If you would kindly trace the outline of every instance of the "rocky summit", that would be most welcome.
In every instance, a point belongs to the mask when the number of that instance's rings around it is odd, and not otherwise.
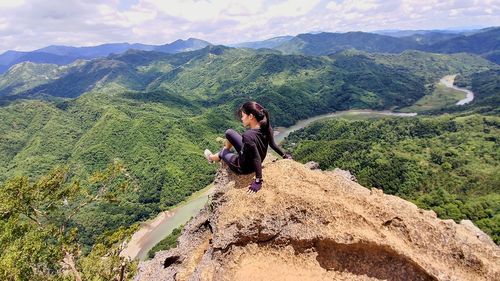
[[[500,280],[500,248],[492,240],[467,220],[458,224],[451,220],[440,220],[434,212],[420,209],[413,204],[398,197],[384,194],[381,190],[365,188],[353,181],[349,173],[338,171],[323,171],[290,160],[265,161],[263,173],[265,181],[262,190],[255,194],[248,194],[246,188],[252,176],[236,176],[221,167],[215,180],[216,190],[209,203],[201,212],[186,225],[175,249],[157,253],[154,259],[140,263],[136,280],[380,280]]]

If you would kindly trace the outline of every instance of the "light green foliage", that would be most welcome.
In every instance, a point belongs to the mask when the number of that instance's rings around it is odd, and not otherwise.
[[[499,244],[500,238],[497,221],[500,210],[500,177],[497,169],[500,164],[500,149],[498,142],[500,118],[495,116],[469,115],[471,116],[447,116],[428,118],[389,118],[361,121],[331,120],[316,122],[305,128],[291,134],[286,141],[286,146],[294,151],[294,157],[302,162],[317,161],[322,169],[332,169],[336,167],[349,170],[355,174],[359,182],[364,186],[382,188],[386,193],[395,194],[414,201],[423,208],[432,208],[443,218],[451,218],[455,220],[472,219]]]
[[[104,172],[96,172],[84,184],[76,181],[68,182],[68,169],[58,168],[34,183],[29,181],[27,177],[17,177],[9,180],[0,187],[0,241],[2,246],[0,250],[0,280],[58,280],[70,278],[83,272],[86,280],[109,280],[117,274],[116,266],[122,262],[118,255],[121,242],[137,228],[129,230],[122,228],[117,232],[106,236],[105,242],[96,244],[88,256],[81,256],[81,246],[78,242],[78,228],[74,226],[73,218],[86,206],[93,203],[103,201],[115,201],[116,194],[122,192],[129,184],[126,170],[120,163],[111,164]],[[80,260],[82,265],[70,271],[70,265]],[[63,266],[67,267],[69,276],[65,276],[62,271]],[[85,263],[92,264],[92,270],[88,271],[89,264],[85,267]],[[95,192],[89,195],[88,190],[95,188]],[[90,185],[90,188],[82,188],[82,184]],[[106,273],[108,277],[96,278]]]
[[[80,258],[78,262],[78,266],[81,270],[82,276],[82,280],[97,281],[117,280],[123,266],[124,276],[124,280],[132,280],[137,270],[137,261],[132,262],[124,261],[123,258],[119,257],[119,254],[122,249],[121,244],[126,238],[131,236],[138,228],[137,223],[134,227],[126,228],[121,227],[113,233],[104,233],[97,243],[93,245],[91,252],[87,255]]]
[[[37,64],[30,62],[23,62],[12,67],[0,80],[0,91],[7,91],[13,94],[20,93],[36,86],[45,84],[49,81],[56,79],[64,72],[64,68],[62,66],[61,68],[54,64]]]

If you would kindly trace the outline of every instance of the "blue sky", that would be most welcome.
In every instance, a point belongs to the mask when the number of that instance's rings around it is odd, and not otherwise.
[[[23,51],[32,50],[50,45],[86,46],[114,42],[157,44],[169,43],[177,39],[198,38],[214,43],[226,44],[248,41],[260,40],[283,35],[294,35],[314,31],[344,32],[349,31],[369,31],[387,29],[437,29],[500,26],[500,0],[334,0],[291,0],[287,1],[267,0],[233,1],[210,0],[49,0],[0,0],[0,54],[9,49]]]

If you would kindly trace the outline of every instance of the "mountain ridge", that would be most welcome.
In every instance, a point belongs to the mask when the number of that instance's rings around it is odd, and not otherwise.
[[[60,65],[67,65],[79,59],[93,59],[107,56],[113,54],[121,54],[133,49],[145,51],[153,51],[167,53],[175,53],[194,50],[206,47],[212,44],[206,41],[194,38],[190,38],[186,40],[179,39],[173,42],[162,45],[150,45],[138,43],[111,43],[85,47],[77,47],[57,45],[53,45],[49,46],[29,52],[22,52],[9,50],[0,55],[0,74],[9,69],[11,66],[21,62],[28,61],[42,63],[50,63]]]

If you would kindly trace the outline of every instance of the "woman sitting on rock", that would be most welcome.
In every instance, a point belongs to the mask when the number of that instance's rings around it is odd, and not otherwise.
[[[238,112],[244,127],[251,127],[241,135],[229,128],[225,133],[226,139],[224,148],[216,154],[212,154],[208,149],[205,150],[204,155],[210,163],[222,160],[228,165],[233,172],[240,174],[249,174],[255,171],[255,179],[249,187],[249,192],[256,192],[262,188],[262,163],[267,154],[268,145],[281,156],[286,159],[291,159],[291,155],[285,152],[275,143],[273,130],[269,121],[269,112],[256,102],[250,101],[242,105]],[[237,154],[230,152],[232,147],[236,150]]]

